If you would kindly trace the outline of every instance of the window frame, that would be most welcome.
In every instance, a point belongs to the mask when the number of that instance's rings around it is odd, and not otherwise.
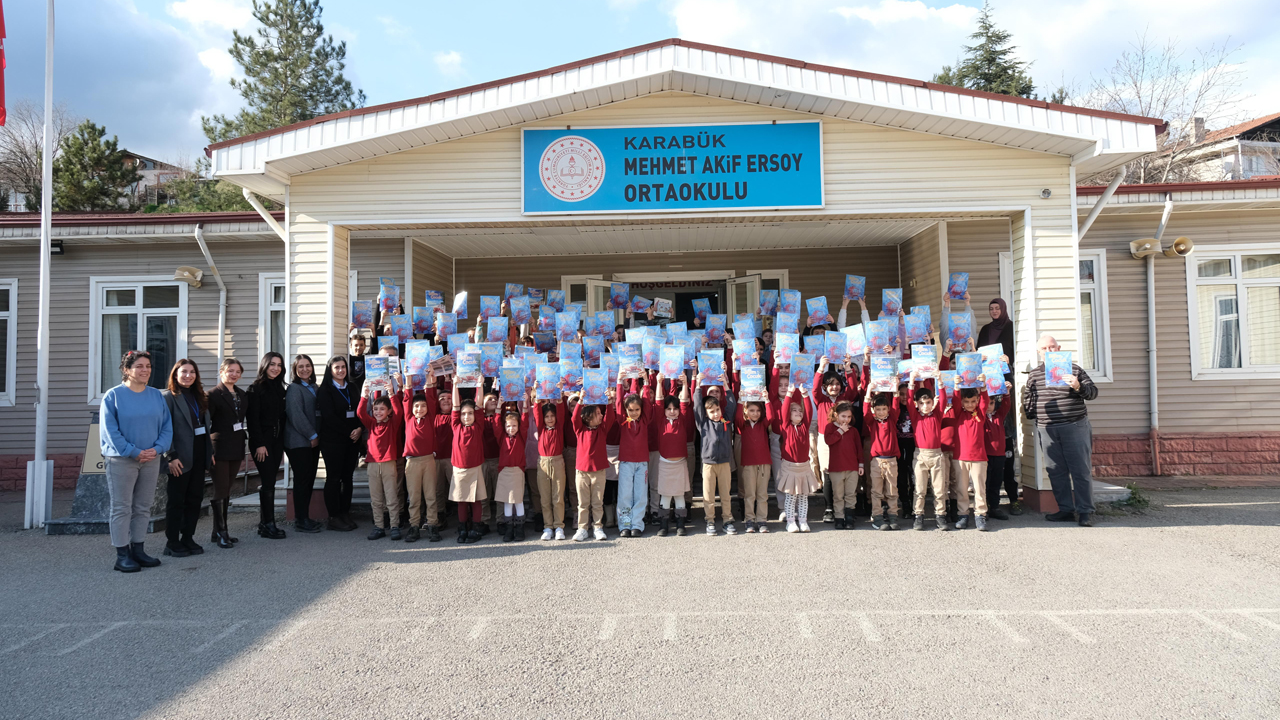
[[[283,272],[259,273],[258,331],[257,335],[258,351],[257,357],[261,359],[270,349],[270,313],[278,310],[284,313],[284,337],[282,345],[286,367],[290,363],[288,289]],[[276,285],[283,287],[285,292],[285,301],[277,304],[273,301],[271,290]]]
[[[7,366],[4,370],[5,374],[5,391],[0,394],[0,407],[13,407],[16,403],[16,362],[18,311],[18,278],[2,278],[0,282],[0,289],[8,289],[10,301],[8,311],[0,311],[0,317],[8,320],[6,336],[0,340],[5,343],[6,349]]]
[[[1094,261],[1094,279],[1090,285],[1079,279],[1079,268],[1077,263],[1076,273],[1077,337],[1083,339],[1083,318],[1080,308],[1079,294],[1087,291],[1093,293],[1094,333],[1095,350],[1102,368],[1086,368],[1082,352],[1077,353],[1077,362],[1086,370],[1093,381],[1107,383],[1113,382],[1112,346],[1110,328],[1106,256],[1107,252],[1105,248],[1083,248],[1078,251],[1078,261]]]
[[[177,359],[188,357],[188,322],[189,306],[188,283],[181,281],[176,281],[170,275],[146,275],[142,276],[89,276],[90,314],[87,403],[91,405],[100,404],[105,392],[99,390],[101,383],[101,349],[102,315],[107,314],[117,314],[104,312],[104,294],[107,289],[134,289],[137,293],[137,314],[146,314],[142,308],[142,288],[149,286],[177,286],[179,293],[179,302],[177,316]],[[167,373],[168,369],[153,368],[153,373],[158,370]],[[140,321],[139,328],[145,327]]]
[[[1198,247],[1185,261],[1187,311],[1189,350],[1192,380],[1231,380],[1280,379],[1280,365],[1251,365],[1249,361],[1251,346],[1248,328],[1248,288],[1280,285],[1280,278],[1262,278],[1251,280],[1243,278],[1242,258],[1246,255],[1280,254],[1280,243],[1257,243],[1253,244],[1229,244]],[[1219,285],[1233,287],[1236,293],[1236,310],[1240,339],[1241,368],[1206,368],[1201,366],[1198,318],[1199,314],[1197,288],[1203,285]],[[1200,283],[1197,269],[1200,262],[1226,258],[1232,262],[1232,277],[1222,281]]]

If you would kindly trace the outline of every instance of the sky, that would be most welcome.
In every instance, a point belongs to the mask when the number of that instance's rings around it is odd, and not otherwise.
[[[972,32],[981,1],[861,0],[616,0],[541,2],[452,2],[401,0],[324,0],[325,30],[347,45],[347,77],[367,94],[369,105],[407,99],[529,72],[670,37],[675,37],[866,71],[928,80],[943,64],[954,64]],[[227,82],[239,70],[228,52],[234,31],[253,32],[252,0],[57,0],[54,91],[56,101],[104,126],[132,151],[167,161],[192,161],[207,143],[199,124],[202,115],[237,112],[242,100]],[[1032,62],[1031,75],[1045,96],[1063,82],[1084,89],[1143,33],[1162,43],[1173,39],[1189,54],[1212,45],[1240,46],[1233,58],[1244,76],[1239,107],[1240,119],[1280,112],[1280,3],[1270,0],[1070,0],[1036,2],[993,0],[995,23],[1012,33],[1020,58]],[[6,101],[42,101],[45,27],[44,2],[21,0],[6,4]]]

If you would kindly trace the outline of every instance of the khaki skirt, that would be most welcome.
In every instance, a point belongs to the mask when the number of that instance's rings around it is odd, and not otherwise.
[[[448,500],[456,502],[479,502],[487,499],[487,495],[483,480],[483,467],[461,468],[454,466],[451,479]]]
[[[498,502],[515,504],[523,503],[525,484],[525,474],[521,469],[514,467],[505,467],[498,472],[494,500]]]
[[[781,472],[776,484],[777,490],[783,493],[793,495],[806,495],[816,492],[821,489],[822,485],[817,479],[810,463],[794,463],[783,460],[781,464]]]
[[[671,497],[682,496],[691,489],[687,458],[681,458],[674,460],[669,460],[661,457],[658,462],[658,470],[656,487],[659,495]]]

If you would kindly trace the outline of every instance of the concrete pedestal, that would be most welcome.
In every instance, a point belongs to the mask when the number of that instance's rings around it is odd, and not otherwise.
[[[96,473],[88,474],[82,473],[78,478],[72,508],[72,516],[50,520],[46,525],[46,535],[57,535],[109,534],[110,496],[105,474]],[[165,509],[167,502],[167,475],[160,474],[158,481],[147,532],[159,532],[165,530]]]

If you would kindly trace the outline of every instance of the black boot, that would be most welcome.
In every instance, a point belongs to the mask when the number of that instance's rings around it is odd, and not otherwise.
[[[468,542],[473,543],[478,542],[488,531],[487,525],[482,522],[472,522],[468,524]],[[482,533],[482,527],[484,531]]]
[[[458,524],[457,535],[457,544],[466,544],[468,541],[468,530],[469,522],[461,522]]]
[[[499,526],[503,528],[502,537],[503,542],[510,542],[514,541],[515,530],[515,526],[514,522],[508,522]]]
[[[855,513],[853,509],[847,508],[844,511],[844,516],[846,529],[854,529],[855,525]]]
[[[267,523],[260,523],[257,529],[259,536],[268,539],[284,539],[286,535],[285,531],[279,529],[274,521]]]
[[[228,549],[233,547],[233,542],[226,529],[227,520],[226,513],[226,507],[223,500],[215,499],[211,501],[210,508],[213,528],[211,537],[211,541],[217,544],[218,548]]]
[[[946,516],[948,522],[953,524],[957,522],[959,517],[958,510],[958,501],[949,499],[946,505],[947,509]]]
[[[163,550],[163,555],[181,558],[190,556],[193,553],[180,541],[168,541]]]
[[[424,526],[427,530],[428,542],[437,542],[441,541],[440,528],[437,526]]]
[[[657,537],[668,537],[670,530],[670,510],[661,510],[660,528],[657,533]]]
[[[127,573],[139,572],[141,567],[132,556],[130,546],[117,547],[117,559],[114,566],[114,570]]]
[[[514,529],[514,537],[515,541],[525,541],[525,516],[521,515],[515,516]]]
[[[130,550],[131,554],[135,561],[142,567],[149,568],[161,565],[161,561],[154,557],[147,555],[144,550],[144,542],[131,543]]]
[[[687,532],[685,527],[687,516],[687,508],[677,508],[675,511],[677,526],[676,536],[686,536]]]

